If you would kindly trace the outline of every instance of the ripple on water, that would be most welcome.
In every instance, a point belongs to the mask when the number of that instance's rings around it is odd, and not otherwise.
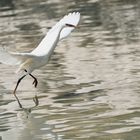
[[[140,85],[139,62],[139,54],[140,50],[139,45],[140,28],[139,15],[139,2],[135,1],[107,0],[109,1],[98,0],[76,1],[72,0],[67,3],[67,1],[58,1],[52,0],[45,1],[41,0],[39,1],[25,0],[16,2],[7,0],[2,0],[0,3],[0,39],[1,45],[11,50],[26,51],[32,50],[39,43],[41,39],[46,33],[46,31],[68,11],[77,11],[81,12],[82,18],[78,29],[73,32],[69,38],[59,43],[52,58],[47,66],[42,68],[34,73],[40,82],[36,90],[31,86],[32,80],[29,76],[23,80],[22,85],[18,89],[17,94],[21,101],[25,109],[19,109],[17,103],[11,93],[17,79],[13,74],[16,68],[13,66],[8,67],[0,64],[0,134],[4,140],[12,139],[16,140],[25,139],[29,139],[38,140],[47,139],[86,140],[136,140],[140,139],[139,128],[140,130],[140,106],[140,98],[139,89]],[[33,108],[29,107],[34,105],[32,99],[33,95],[38,95],[39,102],[39,106]]]

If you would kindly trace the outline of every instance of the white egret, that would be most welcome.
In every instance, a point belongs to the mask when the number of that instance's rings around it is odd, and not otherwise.
[[[68,36],[74,29],[78,24],[80,20],[80,13],[78,12],[72,12],[74,13],[70,13],[62,18],[56,25],[51,28],[44,38],[40,43],[34,50],[29,53],[25,53],[9,52],[7,50],[3,49],[0,50],[0,62],[5,64],[14,65],[19,65],[18,72],[20,71],[24,71],[25,72],[18,80],[15,88],[13,92],[13,93],[17,100],[20,106],[21,107],[22,107],[16,95],[16,91],[18,86],[21,81],[25,76],[29,75],[34,79],[33,84],[36,88],[38,83],[38,82],[36,78],[31,74],[34,70],[39,68],[47,64],[49,59],[53,52],[59,40],[60,40]]]

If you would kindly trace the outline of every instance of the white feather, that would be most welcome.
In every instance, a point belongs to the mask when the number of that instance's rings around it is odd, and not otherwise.
[[[53,31],[59,26],[63,24],[67,24],[65,23],[70,24],[76,26],[77,26],[80,20],[80,13],[78,12],[72,12],[74,13],[70,13],[62,18],[56,25],[51,28],[51,30],[46,34],[49,34]],[[65,28],[61,31],[59,40],[60,40],[68,36],[74,29],[75,28],[67,27]]]
[[[12,56],[6,49],[2,48],[0,48],[0,62],[4,64],[11,65],[19,65],[20,64],[20,60],[15,57]]]
[[[30,58],[34,58],[35,56],[30,53],[23,53],[9,52],[4,48],[0,48],[0,62],[4,64],[11,65],[18,65],[25,61],[26,59]]]
[[[19,70],[24,70],[26,69],[28,73],[30,73],[35,69],[44,66],[48,61],[59,40],[60,40],[68,36],[74,28],[75,27],[67,27],[66,24],[70,24],[75,26],[79,23],[80,17],[80,13],[76,12],[73,12],[63,17],[56,25],[52,27],[44,38],[38,46],[30,53],[23,53],[9,52],[2,48],[0,50],[0,62],[5,64],[14,65],[20,65]]]
[[[51,46],[56,46],[57,42],[63,38],[67,37],[71,32],[73,29],[74,31],[74,27],[66,27],[62,29],[60,33],[59,40],[56,40],[56,39],[58,36],[59,28],[64,25],[67,24],[71,24],[75,26],[79,23],[80,17],[80,13],[76,12],[72,12],[74,13],[70,13],[62,18],[56,25],[52,27],[40,43],[37,48],[34,49],[31,53],[38,56],[41,56],[46,54],[51,55],[52,51],[51,51],[53,47]]]

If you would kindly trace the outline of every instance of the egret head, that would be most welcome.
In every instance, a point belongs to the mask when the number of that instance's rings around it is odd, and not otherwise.
[[[75,28],[77,26],[70,24],[66,23],[65,26],[67,27],[71,27]]]

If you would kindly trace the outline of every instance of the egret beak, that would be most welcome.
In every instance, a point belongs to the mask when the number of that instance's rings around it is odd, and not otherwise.
[[[77,28],[76,27],[76,26],[71,24],[66,24],[66,26],[71,27]]]

